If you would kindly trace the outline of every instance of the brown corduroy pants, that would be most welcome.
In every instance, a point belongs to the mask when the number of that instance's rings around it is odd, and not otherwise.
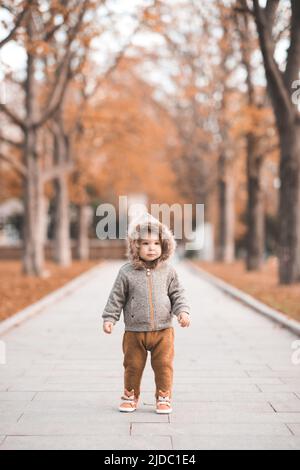
[[[158,397],[159,390],[172,394],[173,374],[174,344],[174,330],[173,327],[162,330],[150,332],[137,332],[125,331],[123,338],[124,368],[124,388],[130,391],[134,389],[137,399],[140,394],[140,386],[143,372],[146,364],[148,351],[151,351],[151,365],[155,375],[156,391],[156,397]]]

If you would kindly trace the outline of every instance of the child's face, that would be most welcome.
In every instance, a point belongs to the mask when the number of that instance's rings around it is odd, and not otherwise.
[[[147,261],[153,261],[157,259],[161,256],[162,251],[161,244],[159,238],[159,236],[155,234],[148,234],[148,236],[147,237],[142,239],[140,243],[139,255],[142,260]]]

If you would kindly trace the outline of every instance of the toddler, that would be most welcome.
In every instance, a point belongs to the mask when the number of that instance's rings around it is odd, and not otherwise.
[[[172,320],[174,314],[182,327],[188,327],[190,323],[190,308],[187,302],[175,268],[167,262],[176,249],[176,242],[172,233],[167,227],[149,214],[131,224],[128,231],[127,244],[127,254],[129,261],[121,267],[113,286],[103,313],[103,328],[105,333],[111,334],[115,324],[120,318],[122,308],[124,314],[125,330],[123,338],[124,368],[124,394],[119,408],[120,412],[131,412],[136,410],[140,395],[140,385],[147,358],[148,351],[151,351],[151,364],[154,371],[156,387],[156,412],[160,414],[167,414],[172,412],[171,403],[173,376],[174,342],[174,330],[172,326]]]

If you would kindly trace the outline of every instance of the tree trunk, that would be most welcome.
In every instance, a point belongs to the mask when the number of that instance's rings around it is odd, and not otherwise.
[[[247,260],[246,265],[248,271],[259,270],[263,264],[265,243],[265,227],[264,204],[264,196],[262,186],[262,169],[263,157],[258,155],[257,154],[256,136],[250,133],[247,137],[247,168],[248,190],[248,216],[247,253]]]
[[[54,179],[55,200],[54,249],[54,260],[60,265],[65,267],[70,265],[72,261],[71,243],[70,236],[70,211],[69,202],[68,179],[68,172],[63,170],[57,178]],[[58,112],[56,117],[58,125],[55,127],[54,134],[54,162],[59,167],[66,163],[69,159],[69,149],[68,142],[63,133],[63,124],[61,116]]]
[[[89,260],[89,229],[91,221],[92,215],[92,210],[90,206],[86,205],[78,205],[78,229],[77,252],[77,258],[80,260]]]
[[[44,219],[44,204],[43,183],[42,183],[38,159],[33,155],[29,148],[26,149],[28,153],[26,156],[28,172],[28,176],[24,181],[24,232],[23,273],[29,275],[42,276],[44,267]]]
[[[287,58],[285,71],[280,70],[274,58],[274,41],[270,32],[280,0],[268,2],[266,7],[262,8],[258,0],[253,0],[254,12],[265,69],[269,92],[274,110],[280,139],[281,152],[280,171],[281,185],[279,211],[279,229],[280,233],[279,252],[279,276],[281,284],[290,284],[300,280],[300,135],[299,114],[296,103],[292,102],[292,83],[299,78],[300,56],[299,52],[300,44],[300,2],[296,0],[291,0],[290,45],[287,51]]]
[[[218,261],[229,263],[233,261],[235,257],[235,243],[234,234],[235,218],[234,195],[234,178],[231,173],[227,168],[228,164],[224,155],[221,155],[219,162],[219,205],[220,215],[219,240]]]
[[[280,240],[279,252],[280,262],[279,267],[280,281],[284,284],[289,284],[300,280],[300,125],[295,124],[294,126],[287,126],[285,129],[281,128],[280,137],[281,155],[280,174],[281,184],[279,214]]]
[[[70,265],[72,260],[70,238],[70,227],[69,204],[69,200],[67,182],[67,177],[63,174],[54,180],[55,200],[55,221],[54,228],[55,226],[54,243],[54,260],[60,265],[66,267]]]
[[[27,175],[23,182],[24,198],[24,215],[23,238],[24,242],[23,253],[23,270],[24,274],[39,276],[43,275],[44,261],[44,254],[43,219],[43,185],[39,160],[36,151],[36,131],[32,125],[34,118],[34,71],[34,57],[28,52],[27,59],[27,74],[24,86],[26,97],[25,101],[26,115],[26,128],[24,132],[24,141],[23,162],[27,169]],[[30,35],[32,34],[32,24],[29,22],[28,30]]]

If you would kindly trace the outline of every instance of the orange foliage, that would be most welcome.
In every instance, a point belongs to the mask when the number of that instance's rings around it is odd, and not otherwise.
[[[93,196],[113,198],[133,192],[146,193],[150,200],[155,199],[164,202],[170,202],[178,199],[178,193],[175,187],[175,177],[170,164],[176,140],[176,132],[171,119],[167,112],[156,103],[152,96],[154,90],[134,74],[130,60],[123,58],[118,68],[102,85],[100,90],[86,106],[81,117],[82,127],[81,131],[74,140],[74,150],[76,157],[76,171],[71,184],[71,199],[77,203],[86,203]],[[66,119],[69,126],[72,119],[77,119],[77,105],[72,97],[66,107]]]
[[[0,203],[10,198],[15,197],[20,197],[21,193],[21,180],[17,173],[7,164],[0,160],[0,182],[1,180],[0,189]]]

